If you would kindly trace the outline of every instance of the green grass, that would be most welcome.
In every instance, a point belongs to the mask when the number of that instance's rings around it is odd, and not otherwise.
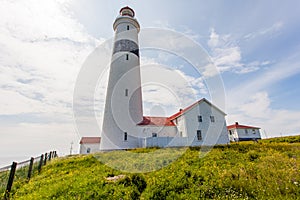
[[[85,156],[75,156],[56,159],[44,167],[40,175],[36,175],[27,183],[16,183],[17,187],[14,191],[13,199],[141,199],[300,199],[300,137],[278,138],[271,140],[262,140],[257,143],[249,142],[214,147],[205,157],[200,148],[174,149],[137,149],[130,151],[117,151]],[[105,178],[121,174],[127,175],[123,178],[115,182],[106,180]],[[148,172],[140,173],[129,173],[138,172],[143,170]],[[108,166],[115,166],[115,170]],[[103,164],[99,160],[108,164]]]

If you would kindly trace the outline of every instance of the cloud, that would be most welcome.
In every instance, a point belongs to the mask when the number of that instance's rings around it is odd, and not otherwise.
[[[70,141],[77,143],[78,139],[75,134],[73,121],[72,104],[73,90],[77,75],[85,59],[103,39],[96,39],[89,35],[84,28],[72,15],[68,9],[68,5],[69,1],[58,1],[52,0],[40,1],[36,0],[20,1],[16,1],[2,0],[0,10],[0,93],[1,97],[0,102],[0,117],[6,121],[1,124],[1,152],[7,151],[8,145],[12,143],[16,146],[14,156],[18,155],[31,154],[56,149],[64,153],[68,152],[69,144]]]
[[[219,42],[219,35],[214,31],[216,30],[212,29],[210,35],[209,41],[208,42],[208,46],[211,48],[217,47]]]
[[[252,95],[251,95],[250,99],[244,104],[240,106],[240,111],[241,111],[247,116],[255,118],[265,118],[269,116],[270,112],[270,100],[267,93],[265,92],[259,92]]]
[[[296,52],[295,53],[291,55],[284,60],[276,63],[270,63],[269,61],[265,61],[260,65],[270,65],[267,69],[258,74],[255,78],[240,85],[233,89],[231,95],[235,96],[238,95],[246,93],[256,92],[267,88],[271,86],[275,83],[279,81],[283,80],[289,77],[297,74],[300,73],[300,63],[299,54],[300,53]]]
[[[0,9],[0,45],[1,43],[0,51],[2,56],[0,62],[1,77],[0,82],[2,101],[0,114],[6,114],[15,115],[26,112],[37,113],[43,113],[47,115],[52,112],[55,113],[68,114],[70,119],[72,100],[72,94],[75,80],[79,69],[85,58],[96,45],[100,42],[88,35],[80,24],[72,18],[66,7],[66,2],[50,1],[28,1],[24,2],[2,1],[3,5]],[[15,16],[10,13],[17,13]]]
[[[227,119],[228,124],[232,124],[236,121],[240,122],[240,124],[252,125],[261,127],[262,137],[277,137],[283,134],[287,135],[298,134],[300,133],[300,125],[297,121],[300,115],[300,111],[294,111],[283,109],[275,109],[271,107],[271,99],[266,91],[261,92],[257,92],[250,96],[249,100],[244,103],[238,104],[233,104],[229,102],[230,107],[229,112]]]
[[[244,38],[244,39],[249,40],[256,39],[254,38],[261,37],[267,35],[272,36],[277,33],[282,29],[284,25],[282,21],[279,21],[275,23],[269,27],[264,28],[253,32],[245,35]]]
[[[154,65],[142,66],[142,82],[143,98],[145,110],[145,115],[149,115],[152,107],[158,105],[162,107],[166,116],[170,115],[178,111],[179,108],[183,108],[193,103],[199,99],[201,95],[208,93],[201,77],[194,77],[186,75],[184,72],[162,65]]]
[[[231,35],[227,34],[225,35],[221,35],[216,32],[212,27],[209,39],[207,43],[209,48],[209,52],[213,62],[218,68],[221,73],[228,71],[239,74],[243,74],[253,72],[261,69],[265,65],[269,64],[271,61],[259,61],[255,60],[247,63],[242,61],[242,51],[239,45],[237,40],[233,39]]]
[[[231,35],[221,35],[217,34],[215,30],[211,28],[211,32],[210,37],[208,41],[208,45],[210,49],[209,53],[211,54],[212,59],[214,63],[218,68],[221,72],[234,70],[243,66],[241,62],[241,52],[240,47],[235,44],[230,39]]]
[[[297,121],[300,115],[300,112],[296,110],[292,110],[284,109],[285,103],[281,104],[282,108],[273,108],[272,104],[272,100],[269,96],[268,88],[274,90],[273,85],[292,76],[300,73],[300,67],[299,53],[295,52],[283,61],[276,63],[271,63],[267,61],[264,62],[265,65],[270,65],[267,70],[261,72],[257,76],[250,80],[243,82],[235,87],[227,90],[227,103],[228,123],[232,123],[236,121],[247,124],[260,126],[267,133],[267,137],[281,136],[281,134],[300,134],[300,126]]]

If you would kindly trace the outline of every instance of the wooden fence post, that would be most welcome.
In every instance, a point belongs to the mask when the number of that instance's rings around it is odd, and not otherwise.
[[[44,161],[44,165],[46,165],[47,161],[47,157],[48,155],[49,154],[45,153]]]
[[[51,151],[49,155],[49,161],[51,161],[52,155],[53,152]]]
[[[32,158],[31,156],[29,167],[28,174],[27,179],[28,177],[28,181],[31,177],[32,171],[34,160],[33,156]]]
[[[11,166],[11,168],[8,181],[6,190],[4,199],[7,200],[5,199],[9,199],[9,195],[11,191],[12,186],[14,179],[16,169],[17,165],[16,161],[15,163],[14,161]]]
[[[42,154],[40,158],[40,160],[38,168],[38,171],[40,174],[44,160],[44,155]]]

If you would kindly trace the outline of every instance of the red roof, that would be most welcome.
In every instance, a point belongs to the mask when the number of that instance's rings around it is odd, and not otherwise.
[[[91,144],[100,143],[101,139],[101,137],[82,137],[80,141],[80,144]]]
[[[144,120],[137,125],[146,125],[163,126],[175,126],[175,124],[167,117],[156,117],[148,116],[144,116],[143,119]]]
[[[227,126],[227,129],[261,129],[258,127],[249,126],[245,125],[241,125],[236,122],[235,124]]]
[[[226,115],[224,112],[215,106],[207,100],[204,98],[202,98],[202,99],[185,108],[186,109],[181,109],[180,111],[169,117],[159,117],[145,116],[143,117],[143,121],[138,124],[139,125],[146,125],[163,126],[176,126],[173,121],[175,119],[179,117],[191,109],[195,106],[203,102],[205,102],[219,111],[225,115]]]
[[[208,104],[216,109],[225,115],[227,115],[224,112],[215,106],[207,100],[204,98],[202,98],[202,99],[185,108],[186,109],[181,109],[180,111],[169,117],[169,120],[173,120],[179,117],[185,113],[198,104],[202,103],[203,102],[209,103]]]
[[[198,101],[193,104],[184,109],[179,109],[181,110],[168,118],[171,120],[176,119],[177,118],[193,107],[194,105],[198,104]]]

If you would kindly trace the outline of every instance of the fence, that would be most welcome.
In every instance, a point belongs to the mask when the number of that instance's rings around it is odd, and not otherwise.
[[[3,194],[4,198],[4,200],[8,200],[10,194],[12,190],[13,182],[16,181],[21,182],[25,182],[29,180],[34,174],[37,174],[41,172],[43,166],[47,164],[47,162],[51,160],[53,158],[57,157],[57,155],[56,151],[51,151],[50,153],[46,153],[34,158],[32,157],[28,160],[22,162],[16,163],[18,162],[13,162],[12,165],[7,166],[2,168],[0,168],[0,194]]]

